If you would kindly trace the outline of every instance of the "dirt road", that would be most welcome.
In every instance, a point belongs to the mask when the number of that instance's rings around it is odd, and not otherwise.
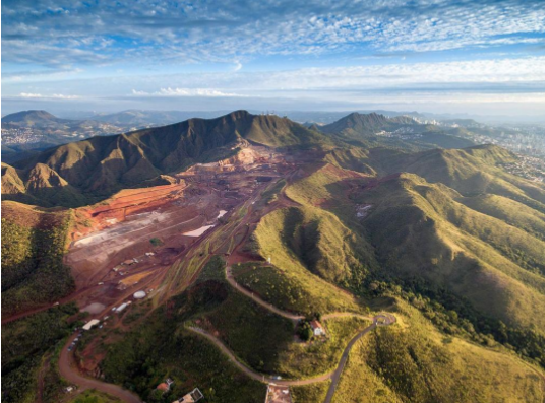
[[[322,375],[318,377],[302,380],[284,381],[286,380],[274,380],[273,378],[259,374],[240,361],[238,359],[234,354],[221,340],[214,336],[199,328],[193,327],[188,327],[188,329],[206,338],[214,344],[242,371],[250,378],[266,384],[273,383],[284,386],[298,386],[311,384],[324,381],[330,378],[331,374]]]
[[[234,354],[222,341],[199,328],[188,328],[191,330],[205,337],[221,349],[234,363],[238,367],[248,376],[253,379],[265,383],[273,383],[284,386],[297,386],[306,385],[331,380],[331,383],[325,398],[324,403],[330,403],[341,378],[345,366],[352,348],[359,339],[374,329],[379,326],[387,326],[395,323],[395,317],[387,314],[381,314],[372,318],[367,316],[345,312],[337,312],[321,316],[323,320],[346,317],[357,317],[362,319],[373,320],[372,324],[364,329],[351,340],[346,347],[343,353],[336,369],[330,373],[317,377],[304,380],[285,381],[272,379],[259,374],[254,371],[238,360]],[[281,310],[270,304],[239,284],[235,280],[230,266],[226,266],[226,278],[230,285],[238,291],[251,298],[262,307],[278,315],[286,318],[296,323],[300,320],[304,319],[304,316],[295,315]]]
[[[73,335],[69,339],[61,351],[59,359],[59,371],[61,376],[69,382],[77,385],[80,390],[91,389],[95,389],[116,397],[127,403],[142,403],[138,396],[118,386],[102,382],[95,379],[87,378],[80,376],[73,362],[72,356],[67,349],[70,344],[77,335]]]
[[[239,360],[231,350],[219,339],[200,328],[194,327],[188,327],[189,330],[206,338],[215,345],[242,371],[250,378],[266,384],[271,383],[282,386],[302,386],[322,382],[327,380],[331,380],[331,384],[325,399],[323,403],[330,403],[336,388],[339,382],[350,352],[355,343],[366,334],[378,326],[387,326],[395,322],[395,318],[384,315],[377,315],[373,320],[372,324],[364,329],[359,333],[349,342],[342,355],[339,364],[336,369],[329,373],[308,379],[298,380],[278,380],[258,373]],[[385,322],[378,322],[382,320]]]
[[[276,308],[271,304],[265,301],[255,294],[238,283],[236,281],[233,276],[231,267],[227,265],[226,270],[226,278],[230,285],[245,295],[253,299],[257,303],[266,309],[278,315],[288,319],[294,322],[304,319],[304,316],[292,314],[281,310]]]

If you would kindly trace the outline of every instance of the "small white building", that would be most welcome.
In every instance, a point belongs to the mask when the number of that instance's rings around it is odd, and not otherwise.
[[[101,321],[97,319],[93,319],[86,323],[82,328],[82,329],[87,331],[91,329],[94,326],[98,325],[100,322]]]
[[[195,389],[184,396],[172,402],[173,403],[192,403],[196,402],[200,400],[204,397],[200,390],[196,387]]]
[[[119,313],[123,311],[123,310],[127,308],[128,304],[126,303],[122,303],[118,308],[117,306],[116,312]]]
[[[146,295],[145,291],[140,290],[136,292],[133,295],[134,298],[137,299],[141,299],[145,297]]]
[[[316,320],[314,320],[310,322],[310,325],[313,332],[314,336],[320,336],[325,335],[325,331],[321,324]]]

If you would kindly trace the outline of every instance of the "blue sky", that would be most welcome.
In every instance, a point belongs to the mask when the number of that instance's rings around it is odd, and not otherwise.
[[[3,0],[2,5],[2,114],[24,109],[117,111],[128,109],[199,110],[263,109],[272,110],[344,110],[381,109],[500,115],[538,116],[545,111],[545,1],[517,0],[447,1],[443,0],[313,1],[193,1]]]

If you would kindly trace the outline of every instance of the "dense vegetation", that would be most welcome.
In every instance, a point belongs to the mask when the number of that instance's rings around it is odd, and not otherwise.
[[[476,310],[468,299],[457,296],[443,287],[434,286],[424,279],[416,277],[405,280],[382,273],[372,273],[356,291],[363,294],[370,298],[389,296],[394,296],[402,298],[419,311],[436,326],[436,328],[448,335],[456,335],[489,347],[501,344],[508,349],[516,352],[521,356],[545,368],[545,336],[534,329],[524,329],[505,325],[502,321],[488,317]]]
[[[184,322],[218,307],[227,296],[227,286],[218,281],[209,278],[211,273],[216,273],[215,267],[224,267],[222,260],[217,258],[206,265],[199,283],[167,303],[168,309],[160,308],[147,318],[144,326],[134,326],[130,332],[123,334],[120,340],[106,346],[107,354],[106,358],[102,363],[102,368],[106,381],[116,383],[136,392],[147,402],[170,402],[197,387],[201,390],[208,402],[249,402],[261,401],[265,394],[265,386],[249,379],[243,374],[213,345],[203,338],[184,329]],[[170,392],[163,395],[155,391],[156,387],[170,377],[175,382]]]
[[[77,323],[69,323],[68,318],[77,313],[78,311],[74,304],[68,304],[2,326],[2,401],[7,403],[11,402],[18,403],[32,402],[36,401],[38,371],[42,365],[42,359],[47,353],[50,357]],[[45,397],[44,401],[53,403],[56,399],[55,384],[51,382],[47,385],[51,388],[44,391]]]
[[[321,402],[325,397],[331,381],[323,381],[325,382],[318,383],[302,386],[291,387],[290,392],[292,399],[294,403]]]
[[[61,213],[44,213],[40,223],[36,226],[27,226],[3,217],[2,222],[2,307],[4,316],[37,307],[66,295],[73,289],[74,285],[69,268],[63,264],[63,258],[69,221],[69,215]],[[44,224],[45,219],[52,221]]]

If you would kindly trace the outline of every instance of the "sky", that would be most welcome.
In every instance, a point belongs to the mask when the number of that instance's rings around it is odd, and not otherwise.
[[[457,1],[435,0],[341,0],[327,1],[269,0],[247,1],[240,0],[202,1],[3,0],[1,4],[2,20],[2,114],[31,109],[42,109],[58,113],[73,111],[115,112],[130,109],[204,111],[246,109],[252,110],[343,111],[376,109],[528,118],[545,116],[545,0],[485,0]]]

